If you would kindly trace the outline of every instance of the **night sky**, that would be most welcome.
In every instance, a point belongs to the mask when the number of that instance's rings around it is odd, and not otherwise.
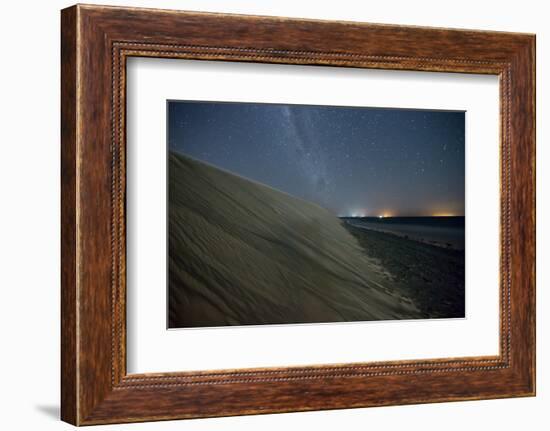
[[[295,196],[317,203],[339,216],[381,216],[464,215],[465,205],[465,112],[270,104],[168,101],[168,148],[265,184]]]

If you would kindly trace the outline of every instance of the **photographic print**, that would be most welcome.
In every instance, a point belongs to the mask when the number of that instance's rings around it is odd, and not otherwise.
[[[457,111],[251,103],[167,101],[168,155],[168,221],[168,328],[177,328],[447,318],[465,318],[465,112]]]

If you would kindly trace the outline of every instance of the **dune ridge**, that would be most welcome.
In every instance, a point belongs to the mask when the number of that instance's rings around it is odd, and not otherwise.
[[[174,152],[169,153],[169,327],[185,327],[328,322],[404,319],[419,317],[419,311],[407,297],[390,289],[382,266],[366,255],[355,238],[345,229],[339,219],[321,207]]]

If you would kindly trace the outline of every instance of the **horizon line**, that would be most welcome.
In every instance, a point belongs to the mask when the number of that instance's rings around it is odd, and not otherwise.
[[[465,214],[458,215],[452,214],[431,214],[425,215],[426,214],[422,215],[363,215],[359,216],[345,215],[338,215],[337,218],[376,218],[380,219],[389,218],[403,218],[424,217],[433,217],[444,218],[461,217],[465,217]]]

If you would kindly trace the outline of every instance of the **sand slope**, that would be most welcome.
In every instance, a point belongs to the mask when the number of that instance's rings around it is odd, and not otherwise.
[[[366,256],[356,240],[343,226],[339,219],[319,206],[175,153],[169,154],[169,327],[175,327],[349,321],[412,318],[419,316],[418,311],[409,300],[384,286],[387,282],[380,265]]]

